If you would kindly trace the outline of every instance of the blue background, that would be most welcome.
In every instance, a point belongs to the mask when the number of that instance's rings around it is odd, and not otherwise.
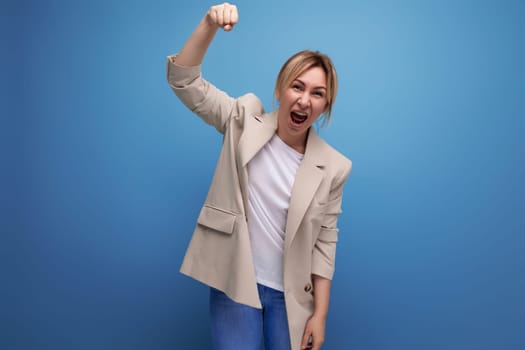
[[[520,1],[445,0],[269,1],[237,1],[241,21],[232,33],[219,33],[203,65],[204,76],[234,96],[254,91],[271,110],[274,79],[284,60],[303,48],[317,49],[332,56],[340,76],[340,90],[332,124],[320,131],[323,137],[353,160],[354,168],[345,189],[338,256],[325,349],[525,349],[524,159],[525,5]],[[169,89],[165,76],[165,56],[178,50],[211,4],[207,1],[45,1],[2,2],[3,79],[2,154],[2,179],[0,349],[208,349],[207,288],[177,273],[200,207],[206,195],[221,142],[220,136],[186,110]]]

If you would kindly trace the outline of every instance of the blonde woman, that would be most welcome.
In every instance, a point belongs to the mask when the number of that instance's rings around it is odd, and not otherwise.
[[[210,310],[213,348],[219,350],[257,350],[263,339],[267,350],[304,349],[320,349],[325,337],[325,328],[338,233],[337,220],[341,210],[343,186],[351,170],[351,161],[324,142],[311,126],[320,117],[330,118],[337,91],[337,76],[332,62],[326,55],[311,51],[301,51],[287,60],[278,75],[274,93],[279,105],[277,110],[266,114],[260,100],[252,93],[234,99],[202,78],[200,67],[208,47],[220,27],[227,32],[235,28],[239,18],[237,6],[226,3],[210,8],[178,54],[168,57],[168,81],[176,94],[186,106],[223,135],[222,148],[209,192],[198,218],[196,227],[181,268],[182,272],[210,286]]]

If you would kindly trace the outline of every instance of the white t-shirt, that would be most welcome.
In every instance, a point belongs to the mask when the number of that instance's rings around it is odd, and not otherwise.
[[[292,188],[297,170],[304,155],[285,144],[276,133],[272,138],[254,157],[248,164],[248,171],[249,205],[247,213],[249,232],[257,282],[271,288],[283,291],[283,259],[285,235],[285,229]]]

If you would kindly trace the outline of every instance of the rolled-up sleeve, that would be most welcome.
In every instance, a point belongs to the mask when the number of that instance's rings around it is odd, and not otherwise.
[[[335,269],[336,244],[338,240],[339,230],[337,226],[337,221],[339,216],[342,211],[342,202],[343,188],[351,170],[351,163],[349,160],[344,169],[340,177],[334,182],[334,186],[331,190],[326,210],[320,231],[314,246],[312,262],[312,273],[327,279],[332,279]]]

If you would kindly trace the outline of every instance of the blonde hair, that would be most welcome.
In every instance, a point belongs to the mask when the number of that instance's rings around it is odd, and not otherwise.
[[[276,97],[282,93],[283,89],[289,87],[295,79],[308,70],[314,67],[318,67],[322,68],[326,75],[327,88],[327,92],[326,96],[327,100],[327,106],[325,112],[323,113],[325,118],[323,124],[330,121],[332,109],[336,98],[338,83],[337,74],[332,61],[328,56],[317,51],[303,50],[290,57],[283,65],[277,77],[274,93]]]

